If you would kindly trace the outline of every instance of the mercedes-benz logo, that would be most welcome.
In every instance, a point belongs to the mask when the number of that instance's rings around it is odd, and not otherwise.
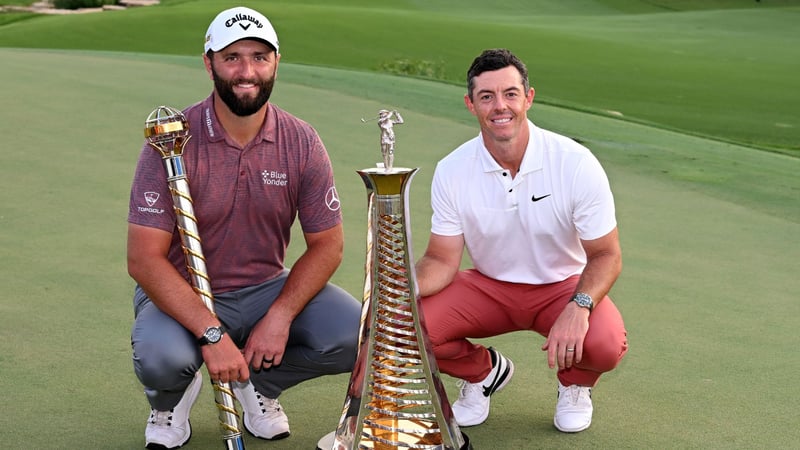
[[[330,187],[326,194],[325,201],[327,207],[332,211],[336,211],[340,209],[340,201],[335,187]]]

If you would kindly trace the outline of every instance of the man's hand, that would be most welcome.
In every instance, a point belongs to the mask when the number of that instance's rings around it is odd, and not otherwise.
[[[212,381],[227,383],[233,381],[246,382],[249,377],[249,370],[247,364],[240,351],[230,337],[226,333],[218,343],[201,346],[202,355],[209,372]]]
[[[250,367],[257,371],[263,368],[268,368],[279,365],[282,360],[288,340],[290,326],[292,322],[292,318],[284,317],[271,309],[256,325],[253,329],[248,339],[244,348],[244,359]]]
[[[554,323],[542,348],[547,354],[548,366],[552,369],[557,365],[559,369],[569,368],[581,361],[583,354],[583,343],[589,328],[588,320],[590,311],[579,306],[574,302],[570,301]]]

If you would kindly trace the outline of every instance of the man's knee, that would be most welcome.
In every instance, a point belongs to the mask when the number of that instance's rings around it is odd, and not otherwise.
[[[596,339],[592,342],[585,345],[585,350],[589,356],[591,368],[598,372],[607,372],[616,368],[628,350],[627,333],[623,331],[618,336],[612,335],[607,335],[605,340],[597,341]]]
[[[155,345],[139,345],[135,350],[133,359],[135,372],[141,383],[149,388],[157,390],[171,390],[184,383],[188,376],[195,373],[199,368],[196,361],[195,355],[185,352],[165,352],[163,346]]]

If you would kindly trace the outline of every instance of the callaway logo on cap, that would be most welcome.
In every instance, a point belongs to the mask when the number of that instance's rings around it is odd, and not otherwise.
[[[210,25],[206,34],[204,51],[219,51],[231,44],[242,39],[257,39],[265,42],[274,48],[277,53],[280,49],[277,35],[268,19],[260,13],[252,9],[244,7],[237,7],[220,12]]]

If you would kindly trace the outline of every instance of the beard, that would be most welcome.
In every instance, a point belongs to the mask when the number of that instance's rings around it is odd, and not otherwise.
[[[220,97],[223,101],[234,114],[241,117],[249,116],[259,111],[268,101],[272,92],[275,80],[275,73],[270,78],[262,80],[258,79],[244,79],[240,78],[227,80],[220,77],[212,65],[212,74],[215,88]],[[251,83],[259,87],[258,94],[254,97],[247,96],[239,98],[234,91],[234,86],[240,83]]]

